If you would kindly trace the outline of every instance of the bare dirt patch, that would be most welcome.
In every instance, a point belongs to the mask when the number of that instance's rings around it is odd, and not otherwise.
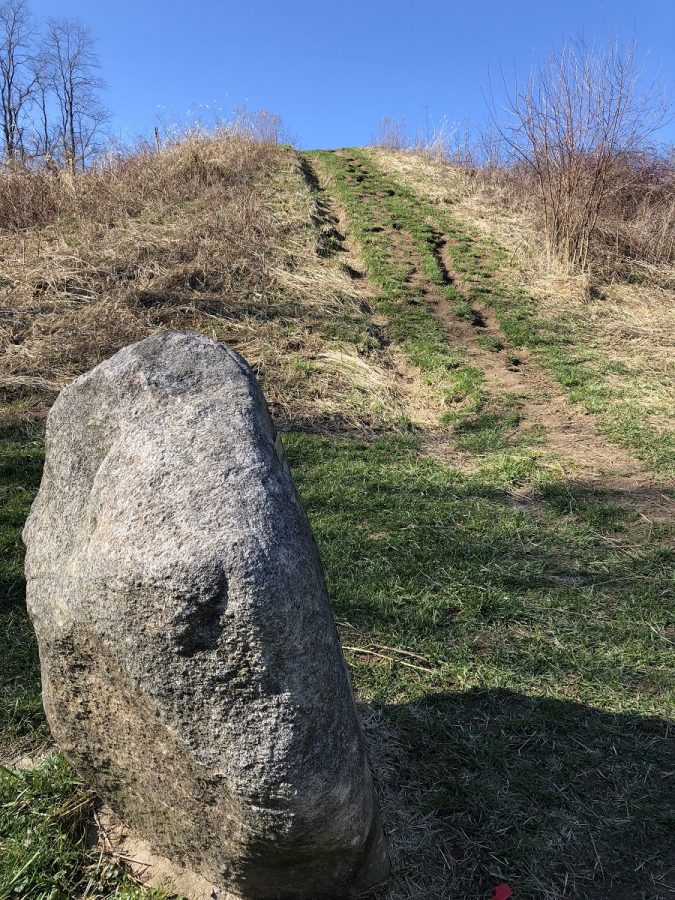
[[[154,850],[148,842],[134,833],[107,807],[101,807],[94,815],[91,825],[90,843],[116,864],[129,871],[138,882],[144,886],[165,892],[171,896],[185,897],[189,900],[236,900],[235,896],[214,885],[202,876],[172,861]]]

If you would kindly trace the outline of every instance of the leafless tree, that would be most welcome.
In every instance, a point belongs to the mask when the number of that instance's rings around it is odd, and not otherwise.
[[[31,102],[35,84],[31,62],[34,52],[34,34],[30,14],[25,0],[8,0],[0,6],[0,110],[5,159],[9,165],[13,165],[18,155],[22,155],[25,120],[25,114]]]
[[[30,155],[46,162],[51,159],[57,144],[57,140],[54,127],[50,121],[49,109],[50,87],[50,76],[48,67],[42,54],[38,54],[34,61],[34,88],[32,101],[33,109],[33,120],[30,135]]]
[[[104,83],[98,74],[100,67],[95,47],[95,40],[88,29],[76,20],[50,19],[47,26],[47,32],[42,49],[42,55],[49,84],[56,103],[58,140],[64,163],[72,173],[78,167],[85,167],[109,114],[99,99]]]
[[[588,266],[590,244],[604,206],[613,196],[625,189],[637,171],[633,161],[644,153],[655,133],[668,117],[668,105],[665,95],[654,86],[644,93],[638,90],[640,72],[636,63],[634,46],[624,51],[615,42],[600,51],[580,41],[573,41],[533,71],[527,81],[505,89],[508,123],[497,111],[493,99],[491,105],[496,127],[517,160],[531,171],[537,186],[549,251],[573,270],[584,271]]]

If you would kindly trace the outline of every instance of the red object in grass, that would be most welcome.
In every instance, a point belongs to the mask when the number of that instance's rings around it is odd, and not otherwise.
[[[508,900],[513,897],[512,892],[508,884],[504,884],[497,886],[493,889],[492,900]]]

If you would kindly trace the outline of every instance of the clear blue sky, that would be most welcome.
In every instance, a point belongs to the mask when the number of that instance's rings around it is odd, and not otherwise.
[[[428,0],[419,3],[414,0],[243,0],[122,0],[93,3],[89,0],[31,0],[35,16],[77,17],[96,34],[115,132],[126,138],[150,133],[159,112],[166,121],[184,120],[203,103],[226,109],[247,102],[251,109],[266,108],[281,115],[286,127],[303,148],[368,144],[380,116],[405,117],[410,127],[424,126],[426,106],[432,119],[467,120],[478,125],[486,117],[481,88],[487,87],[489,70],[498,78],[499,68],[510,72],[515,64],[524,72],[567,35],[603,40],[609,31],[623,40],[637,39],[639,56],[648,55],[647,73],[659,71],[672,85],[675,77],[675,0],[562,0],[556,4],[545,0]],[[671,124],[662,137],[675,141],[675,126]]]

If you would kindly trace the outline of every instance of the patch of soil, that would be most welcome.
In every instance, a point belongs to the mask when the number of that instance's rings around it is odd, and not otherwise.
[[[170,895],[176,895],[192,900],[238,900],[234,895],[214,885],[202,876],[174,862],[154,851],[149,843],[126,827],[109,808],[103,807],[95,813],[89,838],[90,844],[99,848],[102,853],[130,872],[138,882],[148,887],[164,891]]]

